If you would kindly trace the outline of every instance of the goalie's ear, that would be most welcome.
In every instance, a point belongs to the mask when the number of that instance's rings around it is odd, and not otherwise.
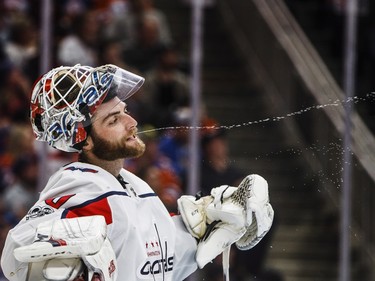
[[[87,152],[91,150],[92,150],[92,149],[94,145],[93,140],[91,136],[92,135],[88,135],[86,139],[82,148],[82,150]]]

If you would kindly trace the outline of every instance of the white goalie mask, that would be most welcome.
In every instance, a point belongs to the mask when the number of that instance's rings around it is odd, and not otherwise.
[[[124,101],[137,92],[144,82],[144,78],[135,74],[110,64],[97,67],[82,66],[78,64],[74,66],[63,66],[53,69],[40,78],[36,83],[32,91],[30,115],[32,126],[37,140],[48,142],[50,145],[60,150],[68,152],[80,152],[83,144],[87,137],[87,133],[92,123],[92,117],[98,107],[103,103],[117,96],[120,101]]]

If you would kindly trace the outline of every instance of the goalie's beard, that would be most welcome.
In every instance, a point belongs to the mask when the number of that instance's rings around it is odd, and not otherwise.
[[[137,142],[131,146],[126,144],[126,137],[122,138],[118,141],[113,141],[107,140],[96,134],[95,130],[91,130],[91,136],[94,143],[93,152],[98,158],[104,160],[109,161],[118,160],[116,159],[135,158],[139,157],[144,154],[145,149],[145,145],[141,139],[137,138]]]

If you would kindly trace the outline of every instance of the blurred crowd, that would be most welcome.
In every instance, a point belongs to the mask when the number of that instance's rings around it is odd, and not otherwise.
[[[188,157],[188,139],[191,114],[190,105],[190,87],[188,67],[175,42],[165,15],[155,4],[153,0],[64,0],[53,1],[52,42],[51,67],[79,64],[93,66],[108,64],[114,64],[145,77],[146,81],[140,92],[127,101],[130,113],[138,121],[140,134],[147,146],[146,152],[141,158],[128,160],[124,163],[124,167],[138,175],[150,184],[163,201],[170,212],[177,212],[176,201],[186,190],[186,180]],[[63,164],[76,160],[74,155],[57,151],[35,141],[29,119],[29,104],[32,85],[41,74],[41,9],[42,1],[12,0],[0,0],[0,205],[0,250],[8,232],[28,211],[38,197],[38,193],[45,183],[39,181],[41,172],[46,179]],[[204,195],[213,187],[223,184],[237,185],[244,176],[243,172],[231,164],[225,131],[213,128],[219,124],[205,113],[203,105],[201,125],[209,129],[200,130],[201,144],[201,190]],[[249,280],[251,274],[258,274],[264,261],[263,246],[257,246],[261,254],[245,257],[246,263],[237,263],[232,280]],[[207,267],[206,273],[221,279],[221,265],[214,263]],[[46,161],[48,165],[42,172],[39,168],[41,151],[47,151]],[[253,263],[253,269],[249,269],[248,262]],[[272,280],[261,277],[256,280]],[[234,259],[238,254],[234,251]]]

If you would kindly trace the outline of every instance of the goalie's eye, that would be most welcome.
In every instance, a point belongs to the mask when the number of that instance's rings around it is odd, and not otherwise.
[[[108,125],[112,125],[116,124],[118,120],[117,116],[113,116],[108,123]]]

